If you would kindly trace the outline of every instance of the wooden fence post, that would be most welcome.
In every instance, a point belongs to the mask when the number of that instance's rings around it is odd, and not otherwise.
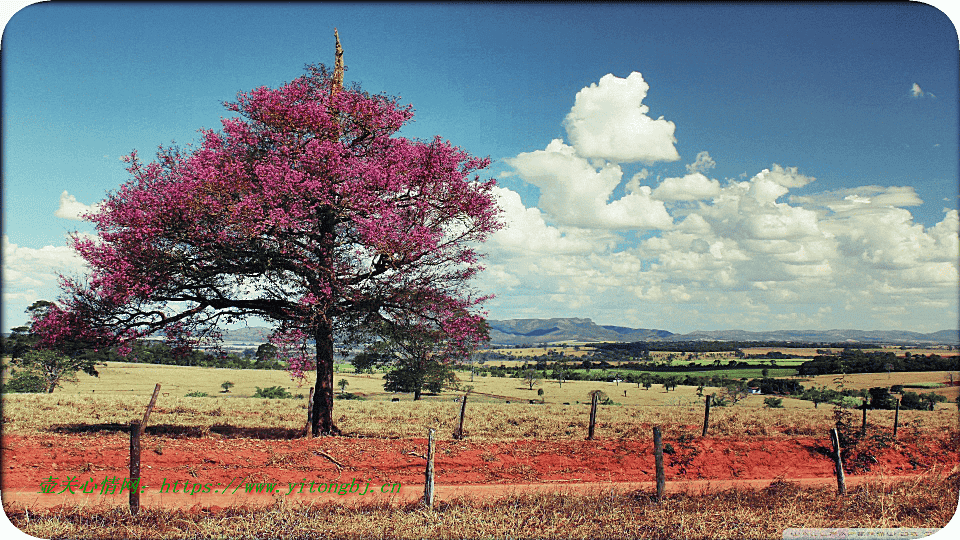
[[[598,407],[599,393],[595,391],[592,395],[592,401],[591,408],[588,431],[588,435],[587,440],[594,440],[596,419],[597,407]]]
[[[665,474],[663,462],[663,448],[661,431],[659,427],[655,426],[653,429],[656,473],[656,500],[658,501],[662,500],[663,494],[665,487]]]
[[[896,440],[898,428],[900,402],[899,398],[896,403],[893,430],[893,439]]]
[[[130,426],[130,444],[129,483],[131,487],[129,494],[129,505],[131,514],[135,516],[139,512],[140,500],[140,436],[142,429],[142,425],[134,420]]]
[[[154,407],[161,389],[161,385],[157,382],[155,389],[146,409],[144,416],[139,428],[139,434],[142,435],[143,434],[151,413]]]
[[[428,508],[432,508],[434,500],[434,452],[435,448],[434,441],[434,429],[430,428],[428,431],[428,445],[427,462],[425,476],[425,490],[424,501]]]
[[[833,457],[835,461],[835,469],[838,485],[838,492],[842,495],[846,493],[845,476],[841,457],[839,437],[837,429],[835,428],[831,430],[831,439],[833,447]]]
[[[310,387],[308,400],[307,407],[307,418],[305,430],[305,437],[309,436],[310,434],[312,423],[313,404],[314,398],[314,387]]]
[[[454,435],[454,439],[459,440],[463,440],[463,429],[467,399],[468,394],[464,394],[462,400],[459,421],[459,427],[455,430]]]
[[[706,437],[708,432],[709,420],[710,409],[712,400],[712,395],[707,395],[706,398],[705,409],[705,413],[703,426],[702,433],[702,437]]]
[[[861,437],[865,436],[867,423],[867,403],[865,400],[862,407],[863,411],[862,412],[862,424],[860,432]]]

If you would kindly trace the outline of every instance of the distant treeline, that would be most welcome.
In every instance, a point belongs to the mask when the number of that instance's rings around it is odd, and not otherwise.
[[[118,354],[115,348],[97,351],[87,351],[83,354],[93,358],[98,362],[108,361],[166,365],[208,367],[232,369],[284,369],[284,365],[276,358],[276,349],[271,345],[262,345],[257,349],[246,349],[241,354],[233,353],[220,353],[201,350],[182,352],[175,351],[165,343],[156,341],[137,341],[133,346],[131,352],[125,357]]]
[[[849,373],[909,372],[936,371],[950,371],[960,369],[960,362],[957,357],[942,357],[936,354],[926,355],[912,355],[908,352],[904,357],[898,357],[894,352],[882,351],[865,352],[858,349],[847,349],[836,355],[818,355],[812,360],[801,364],[797,369],[800,376],[828,374]]]
[[[723,352],[735,352],[745,348],[805,348],[846,349],[851,347],[850,342],[836,343],[807,343],[771,341],[701,341],[678,341],[674,342],[658,341],[643,341],[627,343],[598,343],[589,345],[599,350],[621,351],[629,353],[633,356],[644,356],[650,351],[686,353]],[[880,349],[881,345],[861,344],[855,346],[860,349]]]

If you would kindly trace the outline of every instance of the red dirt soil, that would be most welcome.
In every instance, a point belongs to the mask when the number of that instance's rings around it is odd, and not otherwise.
[[[243,485],[249,482],[276,482],[279,494],[295,500],[359,500],[352,494],[310,493],[311,483],[358,483],[358,495],[370,483],[366,502],[373,499],[414,500],[423,494],[426,439],[309,438],[289,440],[221,437],[185,438],[145,434],[141,440],[142,505],[159,504],[169,507],[272,503],[275,495],[246,493]],[[468,441],[437,441],[435,463],[439,498],[518,491],[601,488],[614,486],[636,488],[651,486],[655,478],[653,440],[540,441],[536,440],[476,442]],[[3,435],[2,485],[3,501],[43,507],[67,504],[126,504],[128,493],[100,494],[99,484],[106,478],[129,477],[129,436],[125,433],[98,433],[89,434]],[[720,489],[733,485],[766,486],[772,481],[835,482],[828,438],[693,438],[686,441],[664,440],[674,452],[664,457],[668,487],[688,486],[697,489]],[[848,478],[853,485],[862,477],[917,475],[936,469],[950,473],[958,464],[958,448],[948,440],[904,440],[862,449],[861,468],[850,455]],[[40,493],[40,483],[52,477],[59,482],[52,494]],[[207,493],[182,494],[184,483],[205,486]],[[381,485],[401,483],[400,494],[381,493]],[[159,493],[164,481],[181,492]],[[72,491],[63,491],[69,478],[73,478]],[[81,489],[89,481],[89,495]]]

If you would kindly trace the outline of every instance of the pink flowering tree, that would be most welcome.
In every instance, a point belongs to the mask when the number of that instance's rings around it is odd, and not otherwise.
[[[98,210],[86,217],[96,225],[98,237],[75,236],[73,245],[92,270],[85,279],[63,279],[63,297],[32,325],[45,347],[121,345],[162,331],[175,346],[193,346],[222,324],[257,317],[275,323],[274,343],[285,353],[295,376],[314,368],[317,374],[312,435],[338,433],[332,419],[334,336],[357,336],[374,328],[440,334],[451,351],[463,351],[483,339],[480,304],[484,299],[469,283],[480,269],[478,245],[501,226],[490,179],[483,182],[476,173],[489,164],[442,140],[412,141],[395,134],[414,114],[392,98],[339,87],[338,77],[321,66],[307,66],[306,74],[275,89],[262,87],[240,95],[225,107],[240,116],[222,120],[222,132],[203,130],[198,147],[160,149],[155,160],[144,164],[135,153],[128,157],[130,180],[108,196]]]

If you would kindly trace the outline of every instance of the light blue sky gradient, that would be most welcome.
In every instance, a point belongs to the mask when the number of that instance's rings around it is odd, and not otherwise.
[[[128,179],[120,157],[135,149],[148,158],[159,145],[194,142],[199,127],[219,129],[223,102],[257,86],[275,86],[301,75],[305,63],[333,63],[333,28],[337,26],[345,52],[347,83],[359,82],[365,90],[395,95],[416,108],[415,122],[403,129],[404,136],[428,139],[438,134],[476,155],[494,158],[488,175],[521,196],[525,208],[536,209],[541,193],[505,162],[523,152],[542,151],[553,138],[569,141],[563,122],[578,92],[610,73],[623,79],[636,70],[650,87],[643,102],[653,120],[661,116],[675,124],[677,162],[623,163],[623,181],[612,196],[622,198],[627,180],[644,168],[650,173],[639,184],[655,188],[663,178],[682,176],[704,150],[716,164],[707,175],[721,183],[744,182],[776,163],[817,180],[789,191],[799,197],[866,186],[909,187],[923,203],[907,207],[915,226],[930,230],[958,205],[958,42],[953,23],[937,9],[919,4],[857,5],[760,5],[534,4],[512,5],[323,4],[274,2],[269,4],[35,4],[16,13],[5,28],[2,45],[3,149],[3,236],[19,250],[4,253],[3,331],[24,323],[23,309],[37,298],[53,299],[57,289],[48,276],[30,276],[42,250],[53,253],[73,230],[90,231],[88,224],[55,216],[64,190],[82,204],[93,205]],[[811,318],[754,321],[742,311],[765,303],[764,297],[742,298],[725,310],[699,305],[686,317],[681,305],[648,309],[640,293],[618,317],[618,304],[605,301],[535,301],[539,292],[565,294],[562,275],[539,291],[522,277],[481,282],[499,296],[490,306],[491,318],[585,316],[601,323],[675,330],[742,328],[753,330],[800,325],[934,330],[957,327],[955,287],[943,289],[946,304],[906,306],[900,314],[856,315],[810,301],[786,307]],[[662,232],[657,230],[618,231],[619,247],[596,255],[608,258]],[[493,266],[517,266],[517,260],[492,253]],[[546,223],[568,234],[565,224],[544,212]],[[649,269],[658,260],[638,253]],[[684,209],[669,208],[677,222]],[[886,294],[879,285],[871,298]]]

